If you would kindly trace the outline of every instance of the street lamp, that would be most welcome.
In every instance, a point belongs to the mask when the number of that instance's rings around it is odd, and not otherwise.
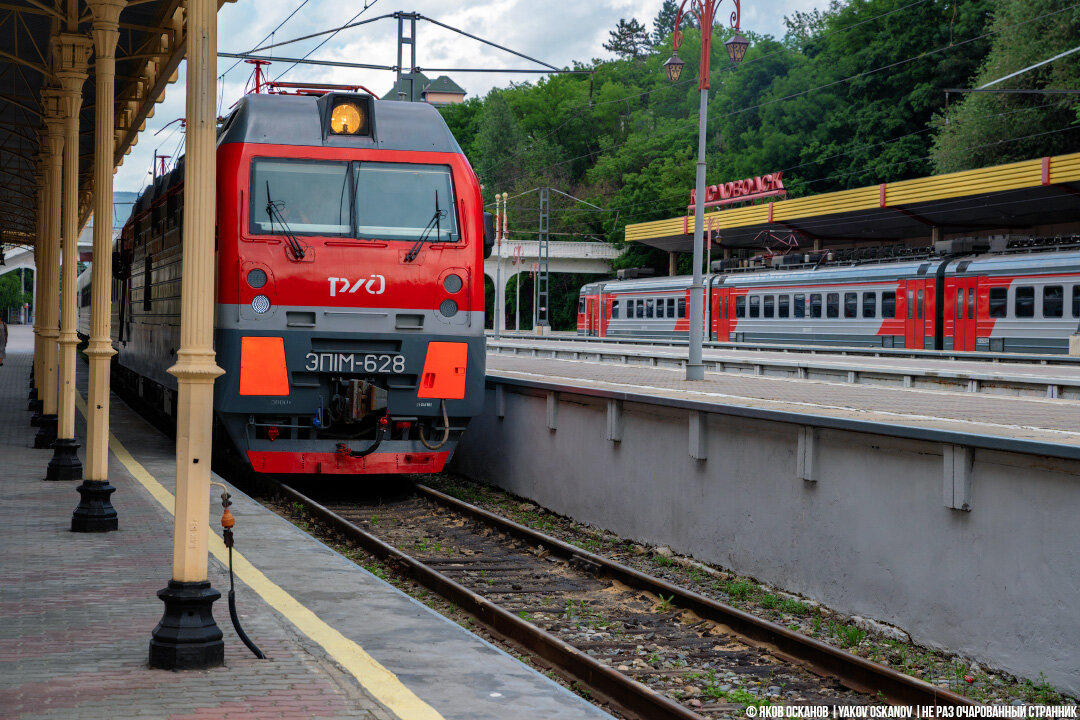
[[[697,17],[702,32],[699,89],[700,95],[698,158],[696,169],[695,223],[693,258],[693,278],[689,308],[690,326],[689,354],[686,370],[686,380],[704,380],[704,367],[702,360],[703,326],[703,282],[702,271],[705,177],[705,140],[710,68],[711,34],[717,10],[723,0],[683,0],[676,16],[672,57],[663,65],[671,82],[677,81],[685,64],[678,56],[677,52],[683,39],[680,27],[686,5],[690,1],[690,12]],[[735,8],[730,17],[731,25],[737,32],[725,45],[730,59],[734,64],[741,61],[749,44],[748,40],[739,33],[740,9],[740,0],[732,0]]]

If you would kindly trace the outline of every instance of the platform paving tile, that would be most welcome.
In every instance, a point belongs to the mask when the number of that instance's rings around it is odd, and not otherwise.
[[[211,557],[209,580],[224,596],[215,605],[215,616],[225,638],[225,668],[194,672],[150,671],[147,661],[150,634],[163,612],[155,593],[169,580],[173,518],[114,456],[110,456],[110,480],[117,490],[112,499],[120,518],[120,532],[80,536],[69,531],[71,513],[78,501],[75,484],[42,482],[50,451],[32,450],[33,433],[25,407],[31,335],[14,328],[7,364],[0,368],[0,490],[6,499],[0,509],[0,720],[52,720],[78,718],[198,720],[329,719],[391,720],[394,716],[325,650],[237,577],[237,599],[243,627],[270,659],[261,662],[247,652],[227,619],[227,568]],[[232,487],[238,550],[274,584],[365,651],[446,720],[603,719],[610,716],[370,574]],[[174,492],[174,442],[150,427],[114,396],[110,430],[167,492]],[[86,369],[80,362],[78,383],[85,395]],[[220,512],[215,489],[212,518]],[[80,415],[77,431],[86,436]]]
[[[738,374],[707,372],[704,381],[687,382],[682,369],[488,354],[487,372],[515,377],[684,399],[886,423],[948,430],[1069,445],[1080,445],[1076,422],[1080,414],[1080,403],[1069,400],[1054,400],[835,383]]]
[[[249,592],[241,598],[241,622],[272,660],[260,662],[247,653],[229,623],[224,598],[215,609],[226,643],[226,667],[209,671],[175,672],[148,669],[149,636],[164,607],[154,593],[166,584],[171,560],[171,517],[113,459],[110,469],[122,531],[103,535],[70,533],[70,515],[78,501],[75,482],[48,483],[41,480],[51,451],[32,449],[34,433],[25,410],[32,335],[14,325],[6,361],[0,369],[0,485],[5,501],[0,504],[0,716],[5,720],[45,720],[101,718],[112,720],[295,719],[313,720],[347,718],[386,720],[394,717],[366,695],[354,680],[299,636],[293,627]],[[216,588],[229,587],[224,567],[213,561],[210,578]]]

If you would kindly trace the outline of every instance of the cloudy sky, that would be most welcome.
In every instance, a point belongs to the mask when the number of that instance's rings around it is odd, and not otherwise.
[[[219,51],[243,52],[271,42],[280,42],[346,24],[368,4],[359,21],[400,11],[413,11],[558,67],[612,56],[601,47],[620,18],[635,17],[650,29],[663,0],[466,0],[413,0],[405,5],[399,0],[242,0],[224,5],[219,15]],[[173,156],[181,151],[179,124],[165,125],[184,115],[183,69],[178,83],[169,87],[165,99],[116,176],[116,190],[138,190],[148,182],[155,152]],[[417,64],[423,68],[536,68],[526,61],[427,22],[417,22]],[[310,58],[395,66],[397,22],[389,18],[343,31],[313,52]],[[826,4],[826,0],[743,0],[742,28],[781,37],[784,15]],[[392,87],[393,72],[327,68],[308,65],[291,68],[282,80],[362,84],[380,96]],[[251,67],[233,60],[220,57],[218,73],[226,75],[218,87],[222,114],[243,94]],[[484,95],[490,88],[538,78],[534,75],[448,73],[471,96]],[[281,57],[302,57],[324,40],[325,36],[260,52]],[[302,2],[302,8],[266,43],[260,42]],[[289,68],[289,63],[274,63],[268,71],[273,79]],[[727,18],[734,4],[727,2],[721,6],[722,17]]]

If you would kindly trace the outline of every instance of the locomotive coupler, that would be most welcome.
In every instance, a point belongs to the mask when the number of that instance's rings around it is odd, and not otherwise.
[[[337,450],[339,454],[355,458],[364,457],[374,452],[381,444],[385,436],[388,425],[390,421],[388,416],[384,415],[379,420],[374,441],[369,447],[363,450],[352,450],[344,443],[338,443]]]

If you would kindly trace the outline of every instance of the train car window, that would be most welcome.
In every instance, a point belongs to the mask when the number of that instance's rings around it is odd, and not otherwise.
[[[1007,317],[1007,288],[1002,287],[990,288],[989,295],[989,301],[988,305],[989,317],[996,318]]]
[[[1043,317],[1050,318],[1063,318],[1064,290],[1063,286],[1044,286],[1042,299],[1043,303]]]
[[[888,319],[895,318],[896,312],[896,295],[895,291],[886,291],[882,293],[882,300],[881,304],[882,308],[882,319]]]
[[[907,290],[907,318],[911,320],[914,316],[914,292],[911,290]]]
[[[828,318],[835,318],[839,317],[839,306],[840,302],[839,297],[839,293],[828,293],[826,296],[826,313]]]
[[[1080,285],[1072,285],[1072,315],[1076,318],[1080,318]]]
[[[737,318],[744,318],[746,315],[746,296],[737,296],[735,305],[736,307],[735,312]]]
[[[875,318],[876,314],[877,296],[876,292],[862,292],[862,314],[863,318]]]
[[[965,291],[959,288],[956,292],[956,313],[955,317],[958,319],[963,319],[964,313],[964,297]]]
[[[778,296],[778,318],[789,318],[790,300],[790,295],[785,294]]]
[[[619,315],[619,300],[615,300],[612,302],[611,319],[618,319]]]
[[[1020,286],[1015,289],[1014,304],[1015,317],[1029,318],[1034,317],[1035,303],[1035,291],[1033,286]]]
[[[822,318],[822,296],[819,294],[810,294],[810,318]]]
[[[917,293],[917,310],[916,315],[917,319],[923,319],[923,290],[919,290]]]
[[[645,305],[644,300],[638,299],[636,302],[636,318],[640,319],[644,319],[644,307]]]
[[[648,320],[654,317],[654,299],[650,298],[645,301],[645,316]]]
[[[250,219],[250,232],[254,234],[283,234],[282,219],[294,234],[344,236],[352,235],[348,162],[298,161],[279,159],[257,159],[253,162]],[[379,216],[385,216],[388,229],[400,230],[402,225],[414,225],[419,215],[426,214],[420,221],[419,228],[410,227],[411,239],[415,240],[432,215],[433,193],[421,194],[418,187],[407,188],[406,194],[391,200],[392,194],[384,187],[370,197],[365,198],[365,208],[375,200],[391,206]],[[270,201],[274,210],[273,217],[268,213]],[[452,221],[448,218],[445,224],[449,228]],[[371,193],[371,189],[365,186],[365,193]],[[451,203],[441,206],[453,209]],[[395,186],[395,191],[400,193],[402,188]],[[403,213],[395,218],[391,213]]]
[[[844,293],[844,318],[858,318],[858,294],[854,292]]]
[[[460,238],[457,225],[456,202],[454,197],[451,171],[448,166],[390,163],[361,162],[354,164],[356,235],[361,238],[379,238],[395,240],[416,241],[435,217],[436,205],[442,214],[437,228],[429,228],[428,239],[434,242],[457,242]]]
[[[795,318],[805,318],[805,295],[800,293],[794,295],[793,311]]]
[[[751,296],[749,299],[749,318],[758,318],[760,315],[761,296]]]
[[[583,297],[579,299],[578,314],[585,314],[585,300]]]
[[[774,313],[775,299],[773,295],[766,295],[763,300],[763,317],[768,318],[774,318]]]
[[[685,298],[678,298],[678,318],[686,318],[686,302]]]
[[[667,298],[667,318],[675,318],[675,298]]]
[[[975,309],[975,292],[974,288],[970,288],[968,294],[968,319],[974,319],[975,315],[974,313]]]

